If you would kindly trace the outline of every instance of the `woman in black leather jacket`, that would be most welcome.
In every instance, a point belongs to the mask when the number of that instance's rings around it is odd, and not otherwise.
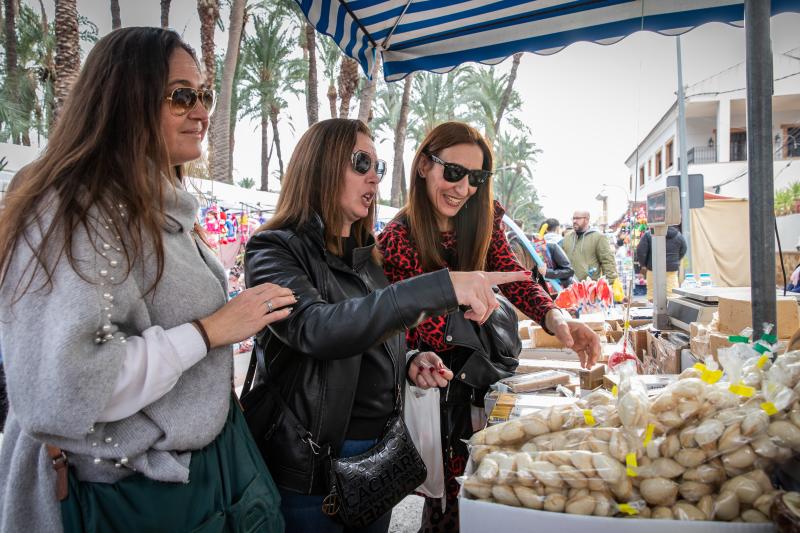
[[[321,513],[322,500],[329,490],[327,477],[328,451],[339,458],[363,453],[374,446],[393,410],[395,394],[405,374],[420,387],[445,386],[453,375],[433,352],[412,353],[407,367],[404,332],[428,317],[454,312],[460,304],[471,308],[468,318],[484,322],[498,305],[490,286],[531,277],[529,273],[503,273],[449,272],[445,269],[390,285],[383,272],[372,231],[379,182],[386,165],[378,160],[368,128],[358,120],[332,119],[315,124],[301,138],[288,165],[275,215],[248,243],[245,261],[247,287],[269,282],[293,289],[298,301],[288,319],[273,324],[257,339],[260,352],[257,381],[278,392],[265,417],[263,434],[254,436],[281,492],[286,531],[342,531],[342,527]],[[392,513],[387,513],[365,531],[387,531]]]

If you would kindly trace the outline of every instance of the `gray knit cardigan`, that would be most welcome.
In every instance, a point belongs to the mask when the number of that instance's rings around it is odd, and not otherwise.
[[[225,422],[231,396],[232,354],[230,345],[216,349],[183,373],[172,390],[134,415],[114,423],[95,423],[113,391],[126,351],[125,335],[137,335],[153,325],[168,329],[210,314],[226,303],[225,273],[213,254],[191,233],[199,205],[196,199],[181,187],[167,192],[165,203],[166,220],[163,231],[165,259],[163,276],[154,293],[144,294],[155,277],[156,263],[151,246],[135,263],[128,276],[119,238],[108,221],[96,216],[89,232],[82,228],[75,232],[73,250],[79,266],[80,276],[63,256],[52,273],[52,288],[43,288],[41,275],[23,297],[12,304],[20,280],[25,285],[32,274],[28,264],[32,251],[25,243],[19,244],[0,293],[0,349],[4,358],[10,407],[0,459],[0,532],[57,532],[62,530],[60,507],[55,495],[55,475],[45,448],[45,442],[64,449],[80,480],[111,483],[137,472],[163,482],[189,483],[190,452],[206,446],[219,434]],[[41,240],[41,229],[52,222],[52,208],[39,214],[39,229],[27,235],[34,244]],[[126,217],[121,207],[112,217]]]

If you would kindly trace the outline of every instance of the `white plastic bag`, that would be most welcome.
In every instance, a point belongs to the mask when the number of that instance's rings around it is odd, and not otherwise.
[[[444,498],[444,473],[442,451],[440,416],[440,393],[438,388],[422,389],[406,383],[404,410],[404,421],[413,441],[427,468],[427,476],[425,482],[415,491],[432,498]]]

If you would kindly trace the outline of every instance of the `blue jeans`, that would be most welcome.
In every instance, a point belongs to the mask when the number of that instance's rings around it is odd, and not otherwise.
[[[324,495],[305,495],[279,488],[281,499],[281,509],[285,523],[285,532],[291,533],[387,533],[389,528],[392,512],[388,511],[385,515],[365,528],[359,529],[349,529],[325,515],[321,509]],[[378,440],[346,440],[343,444],[340,457],[351,457],[367,451],[375,445]]]

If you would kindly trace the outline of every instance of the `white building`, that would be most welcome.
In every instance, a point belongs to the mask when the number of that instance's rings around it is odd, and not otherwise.
[[[703,174],[705,190],[728,196],[748,197],[746,118],[746,69],[743,61],[689,87],[686,91],[686,122],[688,174]],[[800,47],[773,56],[774,87],[773,110],[774,179],[776,190],[800,179],[800,145]],[[653,127],[625,162],[629,172],[629,189],[631,197],[643,200],[647,194],[666,186],[666,176],[679,174],[678,112],[677,100]]]

